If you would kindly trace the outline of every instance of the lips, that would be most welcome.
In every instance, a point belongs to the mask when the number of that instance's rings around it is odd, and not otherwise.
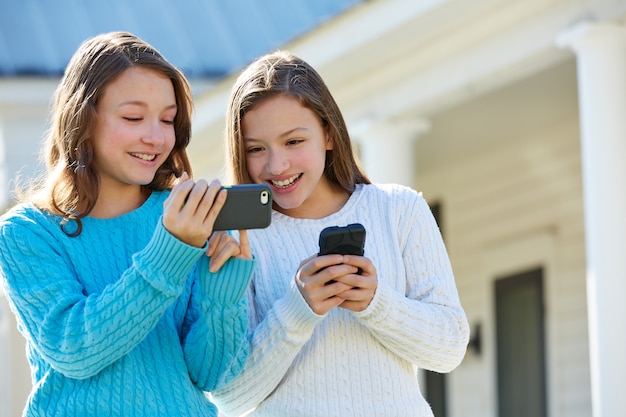
[[[279,188],[286,188],[293,184],[294,183],[300,178],[302,174],[297,174],[285,180],[280,180],[278,181],[274,180],[270,180],[271,184],[276,187]]]
[[[141,159],[145,161],[150,162],[154,161],[157,157],[158,156],[154,154],[138,153],[130,153],[131,156]]]

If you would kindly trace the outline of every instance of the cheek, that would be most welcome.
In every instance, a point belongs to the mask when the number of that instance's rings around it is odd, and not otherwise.
[[[263,158],[254,158],[246,157],[246,166],[248,173],[252,179],[256,181],[260,175],[263,171],[265,164]]]
[[[173,127],[171,131],[167,131],[165,137],[165,141],[164,146],[167,152],[168,153],[172,151],[176,143],[176,137],[175,132]]]
[[[94,131],[92,143],[93,148],[94,160],[105,158],[112,156],[114,152],[114,150],[119,149],[125,144],[125,132],[120,129],[116,129],[112,127],[108,129],[101,129]]]
[[[94,148],[94,154],[102,157],[108,155],[113,155],[116,151],[118,152],[125,149],[128,145],[136,140],[137,134],[136,130],[131,127],[116,123],[102,123],[94,132],[93,142]]]
[[[325,164],[326,156],[326,149],[317,149],[319,150],[309,152],[302,155],[302,160],[305,165],[312,167],[316,167],[318,170],[323,172]]]

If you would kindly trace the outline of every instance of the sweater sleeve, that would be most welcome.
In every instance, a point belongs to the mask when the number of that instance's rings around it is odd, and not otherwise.
[[[316,324],[325,317],[317,315],[311,310],[292,280],[292,284],[284,297],[276,301],[263,321],[256,326],[251,326],[254,330],[250,337],[251,351],[242,373],[225,387],[212,393],[212,398],[222,412],[229,416],[237,416],[249,411],[259,405],[278,385],[285,375],[288,369],[306,342],[310,339]],[[254,317],[254,287],[248,291],[248,301]]]
[[[248,321],[245,294],[246,289],[250,281],[255,261],[233,258],[228,261],[215,273],[209,271],[209,257],[203,256],[198,264],[196,278],[193,284],[190,303],[185,320],[183,349],[192,380],[205,391],[211,391],[224,384],[241,372],[248,354],[248,344],[247,337]]]
[[[69,377],[80,379],[95,375],[125,355],[143,340],[182,291],[188,274],[196,261],[203,255],[205,248],[196,248],[186,245],[167,232],[159,220],[151,239],[145,248],[133,256],[131,264],[122,274],[120,278],[105,286],[101,292],[87,295],[66,255],[60,252],[54,234],[24,213],[2,218],[0,225],[0,277],[12,309],[17,316],[20,329],[33,348],[57,371]]]
[[[386,277],[379,277],[379,284],[374,298],[366,310],[354,314],[382,344],[402,358],[422,368],[439,372],[448,372],[454,369],[464,357],[469,337],[469,327],[466,316],[460,303],[449,258],[442,237],[432,214],[426,202],[419,194],[412,192],[402,208],[394,207],[396,213],[409,213],[409,218],[400,220],[398,230],[407,231],[401,238],[402,250],[402,262],[404,267],[406,283],[406,294],[402,294],[390,286]]]

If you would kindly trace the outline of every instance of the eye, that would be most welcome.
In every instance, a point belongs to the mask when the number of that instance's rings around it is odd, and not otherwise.
[[[137,122],[142,120],[142,118],[140,117],[122,117],[126,120],[132,122]]]
[[[161,122],[167,125],[174,125],[177,114],[177,111],[173,110],[170,110],[165,112],[161,114]]]
[[[305,141],[302,139],[289,139],[291,140],[287,141],[287,145],[296,145],[301,143]]]
[[[251,147],[247,149],[247,153],[257,153],[262,151],[263,149],[262,147],[256,146],[255,147]]]

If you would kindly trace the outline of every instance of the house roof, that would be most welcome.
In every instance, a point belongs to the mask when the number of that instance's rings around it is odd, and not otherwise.
[[[48,1],[44,0],[2,0],[0,4],[0,77],[31,76],[56,77],[61,75],[72,54],[85,39],[100,33],[121,30],[132,32],[153,45],[191,78],[221,78],[239,69],[261,54],[277,48],[304,34],[356,4],[367,0],[185,0],[105,0],[99,1],[65,0]]]

